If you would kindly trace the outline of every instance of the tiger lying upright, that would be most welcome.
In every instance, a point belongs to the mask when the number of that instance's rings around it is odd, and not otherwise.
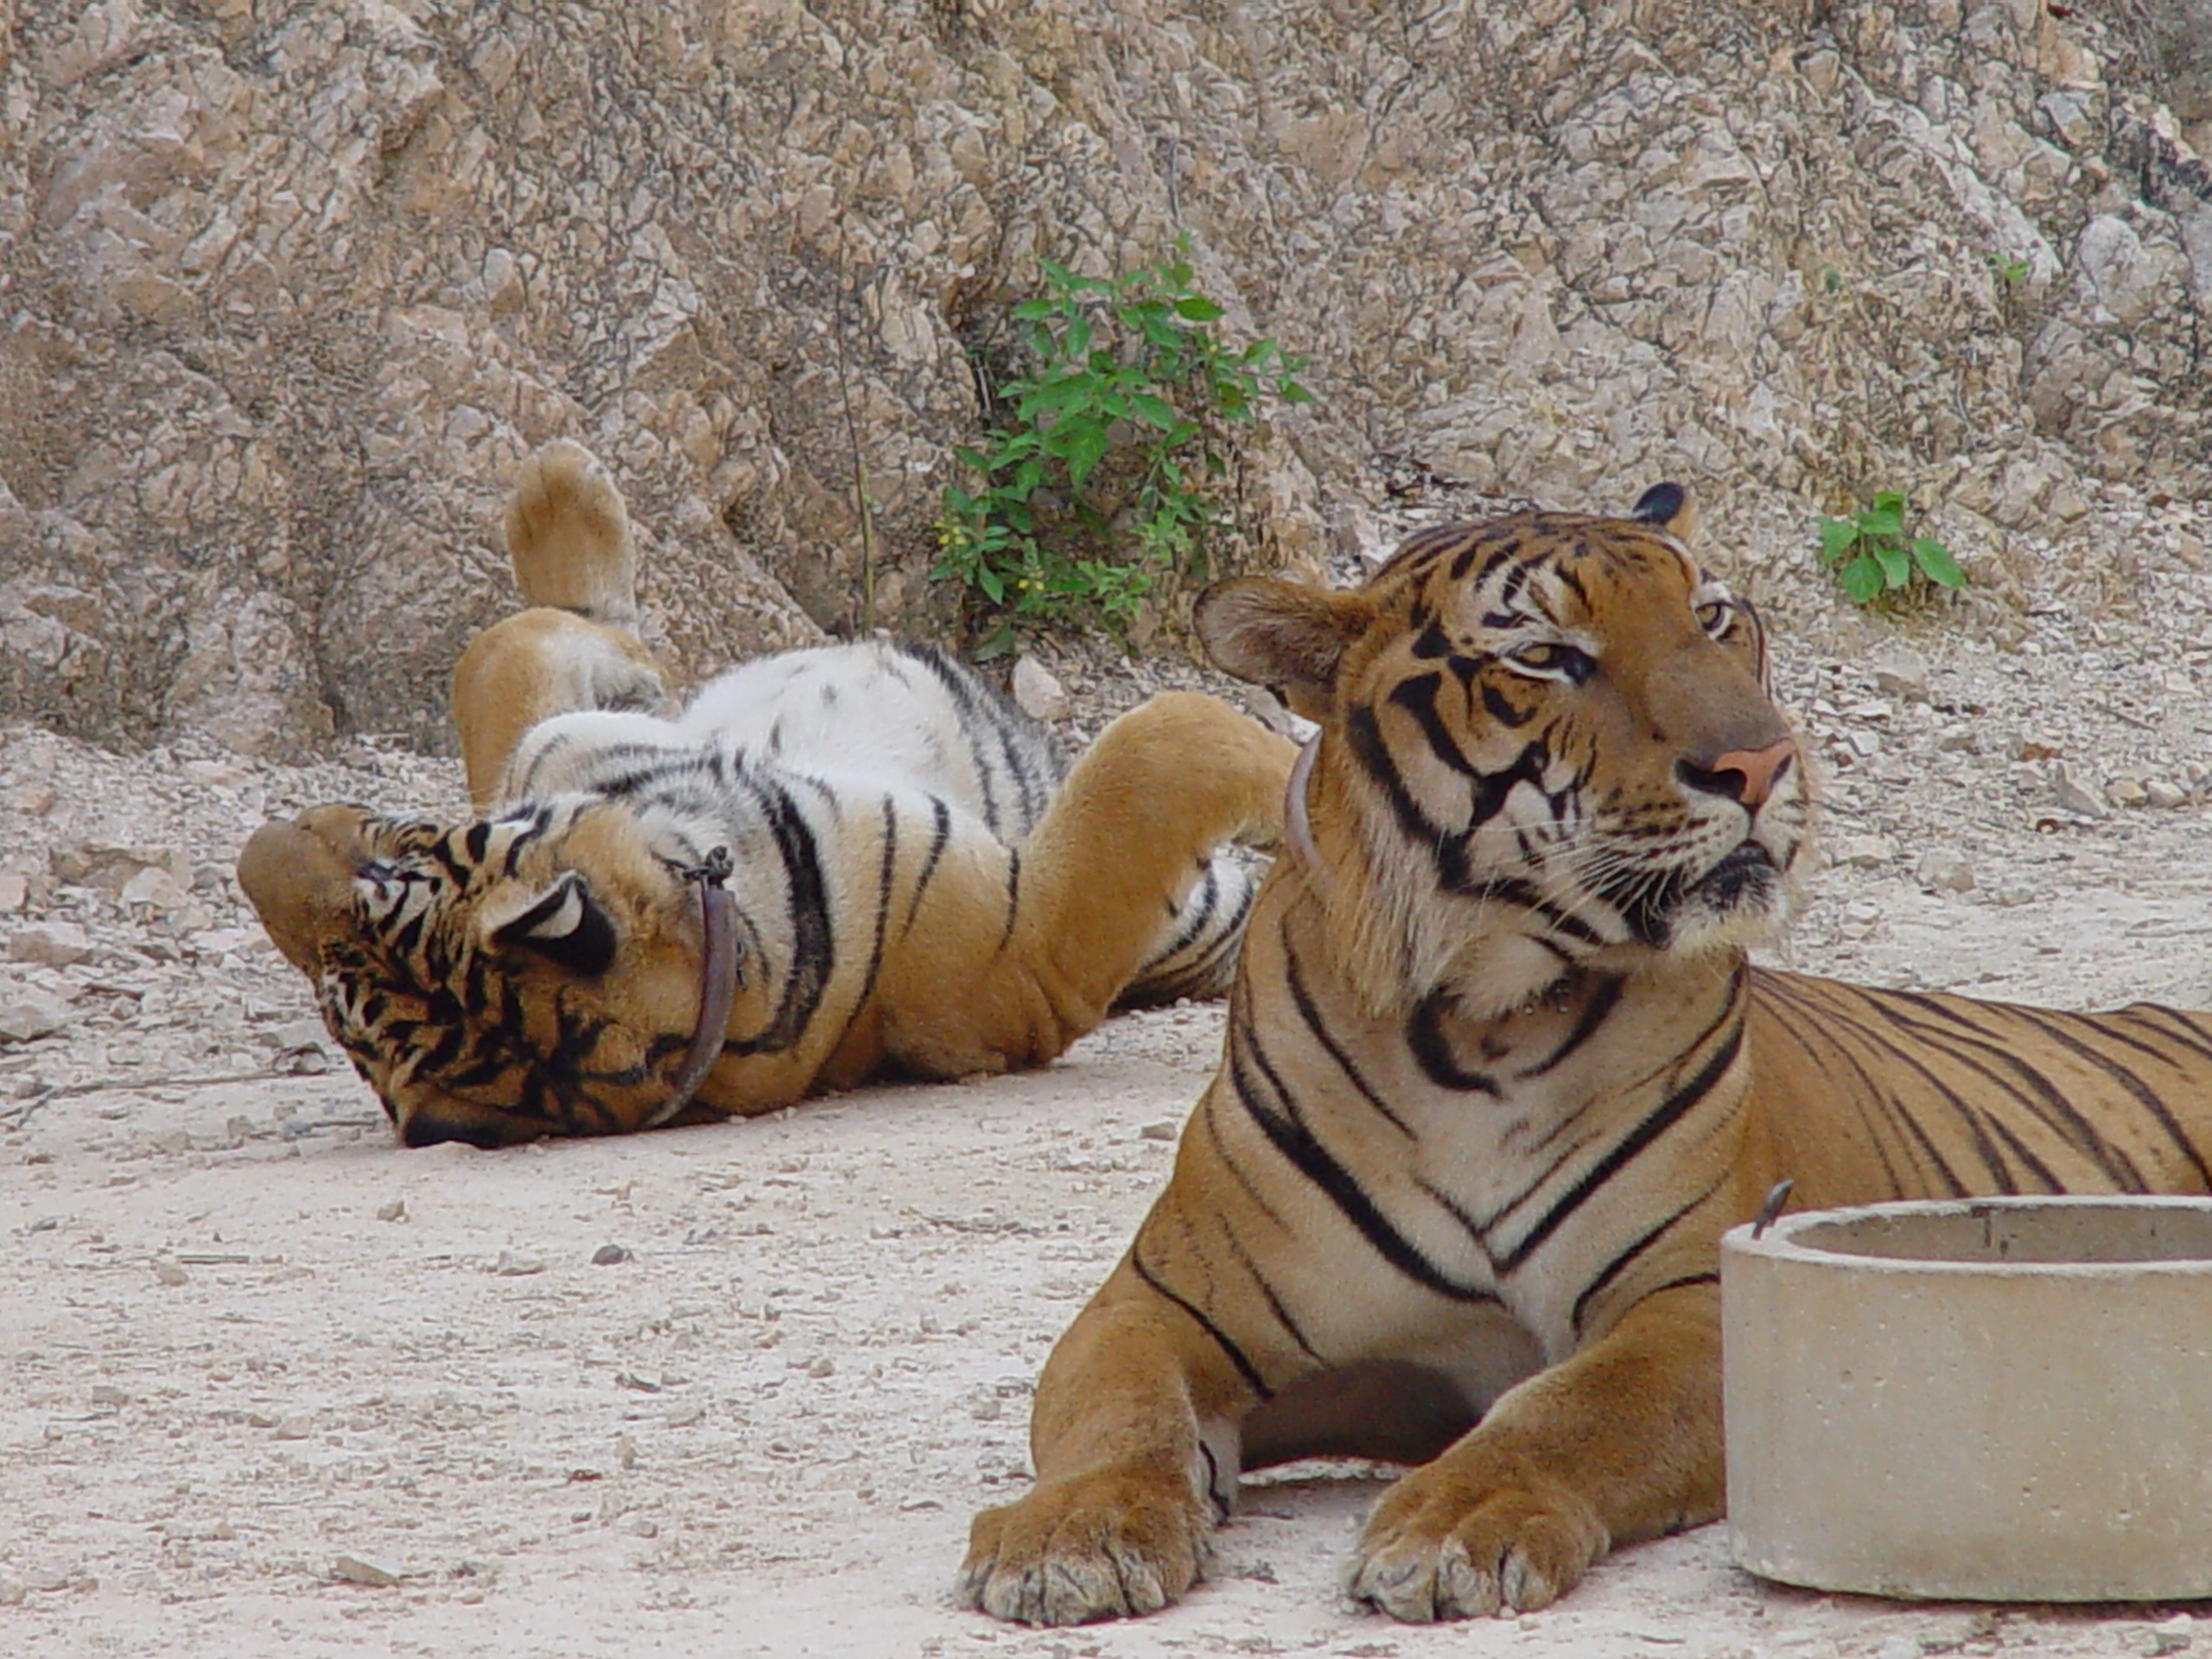
[[[1227,982],[1252,892],[1245,864],[1217,851],[1233,836],[1277,836],[1293,747],[1212,697],[1166,692],[1118,718],[1071,766],[1046,732],[957,661],[931,647],[874,642],[785,653],[738,667],[671,713],[658,667],[636,637],[630,532],[620,493],[587,451],[556,443],[525,464],[506,524],[525,609],[485,631],[455,670],[454,705],[477,817],[457,824],[393,820],[334,804],[262,828],[244,849],[238,878],[275,942],[315,982],[323,1017],[410,1147],[455,1139],[485,1146],[752,1115],[877,1077],[956,1077],[1048,1062],[1115,1008],[1219,992]]]
[[[1384,1492],[1354,1550],[1344,1580],[1354,1599],[1408,1621],[1543,1607],[1613,1545],[1714,1519],[1723,1506],[1717,1244],[1785,1176],[1803,1207],[2021,1191],[2202,1192],[2212,1185],[2212,1016],[2140,1005],[2095,1016],[1868,988],[1751,966],[1745,948],[1777,929],[1805,843],[1808,800],[1802,753],[1768,694],[1760,625],[1684,549],[1681,492],[1661,485],[1625,519],[1540,512],[1417,533],[1357,593],[1243,579],[1201,595],[1198,632],[1222,667],[1279,690],[1321,730],[1294,776],[1286,846],[1257,898],[1231,998],[1224,1066],[1185,1128],[1173,1175],[1116,1269],[1058,1344],[1033,1411],[1033,1491],[976,1519],[959,1594],[1000,1618],[1056,1624],[1150,1611],[1180,1595],[1198,1573],[1208,1527],[1229,1515],[1241,1469],[1324,1452],[1420,1464]]]

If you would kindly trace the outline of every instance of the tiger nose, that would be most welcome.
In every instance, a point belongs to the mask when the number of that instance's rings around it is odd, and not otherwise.
[[[1730,751],[1715,757],[1708,768],[1686,760],[1678,763],[1678,774],[1693,787],[1732,798],[1748,809],[1756,809],[1768,799],[1796,752],[1794,741],[1787,737],[1758,751]]]

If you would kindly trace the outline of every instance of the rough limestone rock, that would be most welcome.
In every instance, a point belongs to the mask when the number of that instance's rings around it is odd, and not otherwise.
[[[1830,604],[1811,556],[1811,515],[1899,487],[1999,599],[2069,583],[2125,602],[2131,577],[2118,515],[2163,497],[2212,497],[2212,425],[2200,344],[2212,311],[2212,176],[2192,145],[2211,106],[2196,0],[2122,8],[2150,33],[2028,0],[1529,0],[1514,6],[1192,0],[575,0],[557,8],[447,0],[15,0],[0,94],[0,713],[126,744],[196,729],[244,752],[290,755],[348,731],[442,740],[444,676],[467,635],[512,601],[493,525],[512,468],[537,443],[574,435],[611,462],[637,509],[652,628],[686,671],[868,625],[942,626],[950,604],[925,578],[951,447],[976,431],[976,378],[1043,255],[1103,271],[1155,256],[1181,227],[1233,322],[1307,353],[1317,402],[1262,429],[1247,466],[1261,561],[1318,567],[1356,521],[1358,469],[1384,457],[1518,496],[1598,505],[1663,476],[1687,480],[1784,608]]]

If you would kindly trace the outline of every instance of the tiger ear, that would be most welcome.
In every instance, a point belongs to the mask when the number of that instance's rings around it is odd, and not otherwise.
[[[1662,481],[1646,490],[1630,511],[1630,517],[1636,521],[1652,525],[1681,539],[1688,539],[1694,527],[1695,511],[1687,491],[1681,484]]]
[[[1215,583],[1199,594],[1192,613],[1197,635],[1217,665],[1232,676],[1274,689],[1293,712],[1316,720],[1326,709],[1344,652],[1368,630],[1375,617],[1371,604],[1362,594],[1313,588],[1272,578],[1245,577]]]
[[[495,951],[525,948],[581,977],[596,977],[612,964],[618,940],[613,922],[594,899],[582,874],[569,870],[537,893],[518,892],[512,901],[488,908],[480,923],[480,935]]]

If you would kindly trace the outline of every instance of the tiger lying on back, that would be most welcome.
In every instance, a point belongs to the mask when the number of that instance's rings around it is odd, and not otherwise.
[[[323,1016],[410,1147],[456,1139],[487,1147],[557,1134],[602,1134],[772,1110],[811,1093],[886,1077],[950,1077],[1047,1062],[1115,1007],[1219,992],[1228,977],[1251,893],[1244,866],[1214,851],[1233,834],[1277,834],[1292,747],[1211,697],[1168,692],[1119,718],[1070,766],[1046,733],[959,664],[930,647],[870,643],[793,652],[751,663],[709,684],[681,714],[665,715],[658,670],[635,637],[630,532],[620,494],[585,450],[555,443],[524,466],[506,525],[518,582],[531,607],[480,634],[455,671],[454,703],[477,819],[455,825],[389,819],[333,804],[257,831],[240,858],[239,879],[275,941],[315,983]]]
[[[1034,1400],[1033,1492],[976,1517],[960,1593],[999,1617],[1053,1624],[1148,1611],[1180,1595],[1199,1570],[1205,1531],[1230,1510],[1240,1469],[1323,1452],[1420,1463],[1383,1494],[1348,1563],[1349,1592],[1400,1619],[1431,1621],[1546,1605],[1612,1545],[1714,1519],[1723,1506],[1717,1242],[1786,1176],[1802,1206],[2020,1191],[2204,1192],[2212,1136],[2212,1017],[2143,1006],[2090,1016],[1863,987],[1749,966],[1744,949],[1778,927],[1804,844],[1808,804],[1801,753],[1767,693],[1760,626],[1677,539],[1682,493],[1661,485],[1624,520],[1541,512],[1418,533],[1357,593],[1238,580],[1201,596],[1198,631],[1224,668],[1278,689],[1321,729],[1294,775],[1286,843],[1255,903],[1231,998],[1224,1066],[1184,1131],[1173,1173],[1119,1266],[1056,1347]]]

